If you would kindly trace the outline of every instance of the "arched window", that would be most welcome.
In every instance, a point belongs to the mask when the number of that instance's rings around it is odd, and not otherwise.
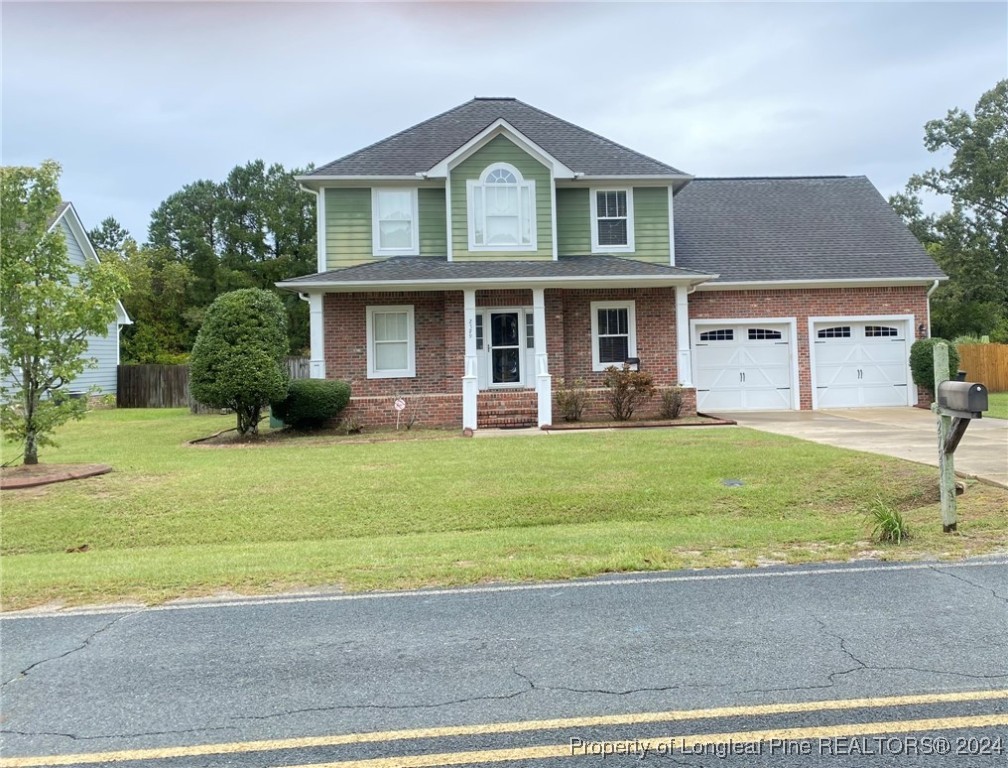
[[[504,163],[496,163],[485,169],[478,180],[472,179],[467,182],[469,217],[469,250],[536,250],[535,214],[534,201],[536,183],[532,180],[526,181],[515,167]]]

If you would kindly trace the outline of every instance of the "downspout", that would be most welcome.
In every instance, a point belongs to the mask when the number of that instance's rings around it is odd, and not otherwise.
[[[927,329],[926,327],[927,334],[926,338],[930,338],[931,334],[931,317],[930,300],[932,295],[938,287],[940,282],[939,279],[935,279],[932,285],[927,292],[926,296],[927,318]]]

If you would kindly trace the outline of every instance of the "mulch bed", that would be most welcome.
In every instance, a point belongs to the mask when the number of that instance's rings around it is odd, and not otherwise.
[[[733,420],[699,414],[694,417],[688,417],[672,420],[610,421],[584,421],[555,423],[545,429],[551,431],[597,429],[637,429],[641,428],[734,425],[738,424]]]
[[[0,470],[0,489],[9,490],[34,487],[54,483],[86,478],[108,473],[112,471],[112,466],[101,464],[39,464],[13,467],[5,467]]]

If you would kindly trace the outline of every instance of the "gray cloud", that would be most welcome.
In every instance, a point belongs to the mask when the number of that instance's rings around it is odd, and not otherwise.
[[[221,179],[233,166],[257,158],[292,166],[327,162],[478,95],[511,95],[698,175],[867,174],[886,195],[938,160],[922,147],[923,124],[955,106],[968,108],[1006,72],[1008,6],[1002,3],[409,4],[391,5],[224,3],[3,4],[2,151],[4,164],[36,163],[49,156],[64,163],[63,191],[91,226],[110,213],[143,238],[150,212],[168,195],[198,178]]]

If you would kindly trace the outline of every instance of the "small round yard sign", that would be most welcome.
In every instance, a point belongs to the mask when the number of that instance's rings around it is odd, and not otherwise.
[[[406,401],[401,398],[397,398],[394,403],[395,411],[403,411],[406,407]]]

